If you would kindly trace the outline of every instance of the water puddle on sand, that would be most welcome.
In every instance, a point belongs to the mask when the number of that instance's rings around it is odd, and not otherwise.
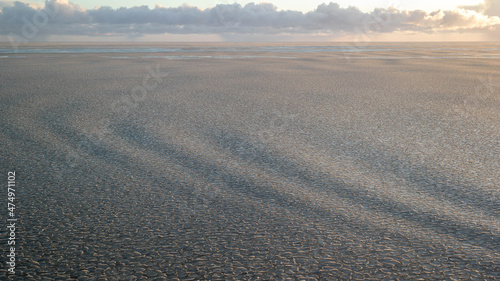
[[[0,58],[26,58],[26,56],[10,56],[6,55],[8,56],[0,56]]]
[[[344,45],[340,44],[332,45],[288,45],[284,43],[279,45],[267,46],[205,46],[201,45],[195,46],[156,47],[140,46],[126,46],[100,47],[96,46],[74,47],[63,47],[59,46],[47,47],[8,49],[0,49],[0,58],[22,58],[24,54],[46,54],[50,55],[57,54],[71,55],[92,54],[109,54],[106,58],[121,59],[140,58],[181,59],[201,59],[205,58],[220,59],[274,58],[293,59],[303,53],[314,54],[331,55],[335,57],[342,53],[346,54],[355,53],[350,59],[368,59],[373,58],[384,59],[500,59],[497,46],[483,46],[467,45],[458,47],[438,46],[382,45]],[[415,56],[397,56],[398,53],[403,55],[409,51]],[[135,56],[120,55],[122,54],[139,54]],[[375,56],[378,51],[384,56]],[[426,54],[421,57],[417,54]],[[388,51],[391,55],[387,56]]]

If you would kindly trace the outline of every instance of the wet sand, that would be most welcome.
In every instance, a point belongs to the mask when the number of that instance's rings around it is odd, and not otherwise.
[[[16,170],[18,215],[16,276],[9,275],[12,280],[40,280],[47,277],[64,280],[205,280],[327,280],[342,279],[373,280],[500,279],[500,61],[496,45],[457,44],[436,47],[422,47],[360,52],[234,51],[179,51],[164,53],[0,54],[0,67],[0,167],[3,174]],[[7,228],[2,227],[2,257],[7,256]],[[6,264],[1,262],[0,279],[8,275]],[[191,44],[175,48],[200,48]]]

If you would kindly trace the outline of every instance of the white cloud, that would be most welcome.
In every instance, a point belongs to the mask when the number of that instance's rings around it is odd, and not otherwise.
[[[33,23],[39,36],[60,35],[70,35],[101,36],[105,35],[134,36],[169,33],[176,34],[289,34],[339,33],[381,33],[409,31],[431,33],[447,31],[475,31],[490,30],[500,25],[500,0],[487,0],[483,6],[464,7],[451,11],[436,11],[431,13],[420,10],[407,11],[394,8],[378,9],[366,14],[355,7],[342,8],[336,3],[323,4],[318,6],[316,10],[306,13],[295,11],[284,11],[269,3],[256,4],[252,3],[242,6],[238,4],[221,4],[209,9],[201,9],[186,5],[175,8],[167,8],[157,5],[153,10],[145,6],[113,9],[109,7],[103,7],[86,10],[66,0],[50,0],[45,2],[45,8],[38,8],[16,1],[12,6],[3,6],[0,15],[0,36],[12,33],[21,35],[26,26]]]
[[[500,16],[500,0],[485,0],[485,2],[478,5],[472,6],[462,6],[459,8],[481,12],[489,16]]]
[[[32,8],[37,9],[43,9],[45,5],[39,1],[33,0],[23,2]],[[16,1],[0,1],[0,9],[4,7],[13,6]]]
[[[486,0],[485,3],[485,7],[486,7],[485,11],[484,11],[486,15],[493,16],[500,16],[500,0]]]

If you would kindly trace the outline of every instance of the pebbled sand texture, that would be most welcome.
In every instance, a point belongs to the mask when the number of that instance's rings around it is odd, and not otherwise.
[[[392,50],[375,50],[367,52],[299,52],[295,49],[277,52],[262,51],[263,44],[150,45],[145,47],[179,48],[170,53],[76,53],[0,54],[0,167],[3,175],[15,169],[17,176],[18,252],[17,274],[8,280],[190,280],[328,280],[340,279],[379,280],[385,278],[411,280],[500,280],[500,62],[498,44],[436,44],[394,45]],[[7,256],[6,227],[1,227],[2,257]],[[72,48],[76,45],[33,45],[24,48]],[[7,278],[7,264],[1,262],[0,279]],[[250,49],[238,52],[226,49],[243,47]],[[101,45],[96,48],[121,48]]]

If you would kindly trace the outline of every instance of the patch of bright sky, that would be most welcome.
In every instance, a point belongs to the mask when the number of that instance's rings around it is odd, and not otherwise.
[[[228,4],[236,2],[242,5],[252,2],[258,3],[263,2],[271,2],[281,10],[296,10],[306,12],[313,10],[319,5],[323,3],[336,2],[342,7],[355,6],[365,12],[371,11],[375,8],[386,8],[390,6],[406,10],[415,10],[419,9],[429,11],[440,10],[452,10],[461,5],[476,5],[484,1],[478,0],[443,0],[439,1],[433,0],[421,0],[419,1],[401,0],[335,0],[331,1],[319,0],[297,1],[281,0],[273,0],[263,1],[257,0],[253,1],[241,0],[145,0],[141,1],[133,0],[71,0],[70,1],[79,5],[84,8],[89,9],[104,6],[109,6],[114,8],[139,6],[146,5],[153,9],[157,3],[165,7],[177,7],[186,4],[204,9],[212,7],[218,4]],[[44,1],[40,0],[30,1],[43,3]]]

